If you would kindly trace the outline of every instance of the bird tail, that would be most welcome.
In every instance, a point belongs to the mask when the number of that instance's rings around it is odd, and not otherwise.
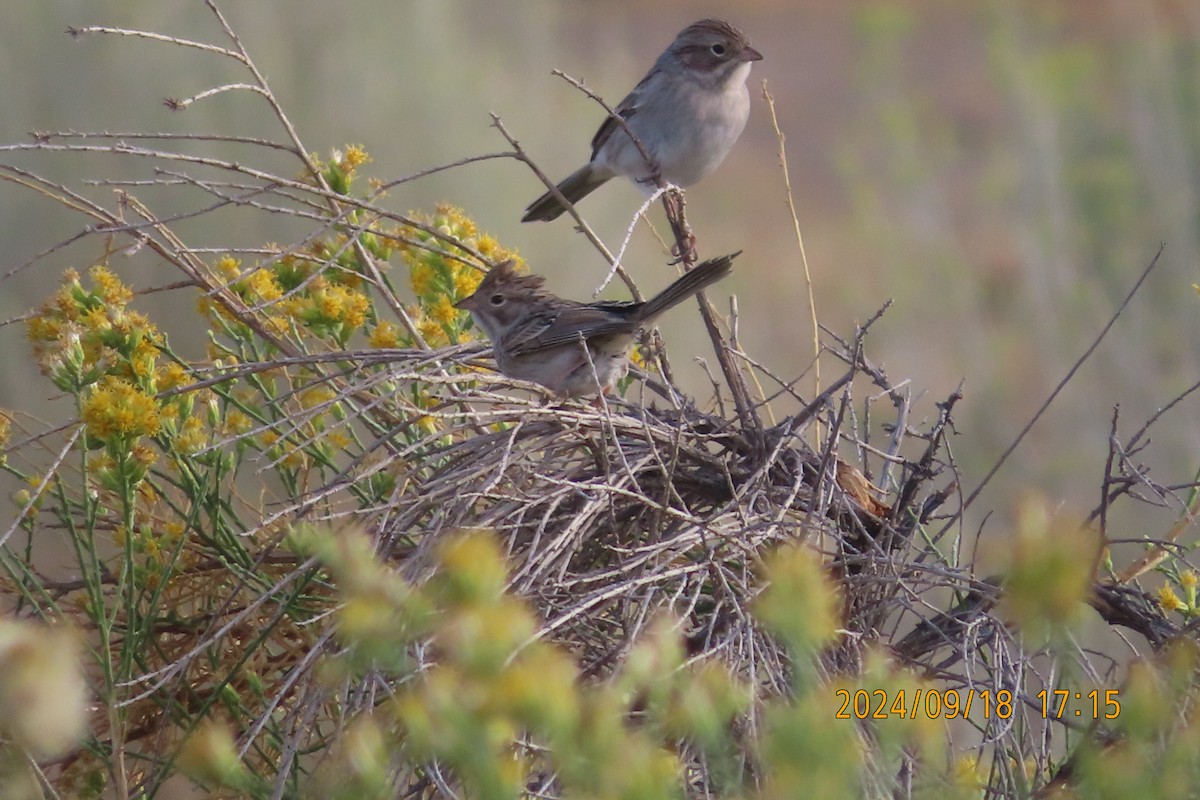
[[[683,275],[657,295],[648,300],[639,310],[638,317],[641,324],[647,324],[668,309],[731,274],[733,260],[741,251],[729,255],[723,256],[705,261]]]
[[[587,164],[559,183],[557,189],[573,204],[578,202],[612,177],[599,174],[591,164]],[[521,222],[540,221],[550,221],[564,213],[566,209],[552,193],[547,192],[531,203],[526,210]]]

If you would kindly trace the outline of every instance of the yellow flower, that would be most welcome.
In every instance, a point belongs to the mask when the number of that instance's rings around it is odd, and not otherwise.
[[[75,302],[74,298],[76,290],[80,290],[79,279],[80,277],[78,271],[73,268],[69,268],[64,271],[62,285],[55,296],[56,304],[60,306],[67,305],[74,306]]]
[[[361,328],[365,323],[371,308],[370,298],[363,294],[346,288],[347,296],[346,310],[343,317],[344,324],[355,329]]]
[[[435,271],[431,265],[423,261],[415,261],[410,268],[410,284],[415,294],[422,297],[428,295],[432,289],[436,275]]]
[[[0,409],[0,448],[4,447],[8,440],[10,435],[12,418],[11,414],[7,411]]]
[[[1194,570],[1187,570],[1181,574],[1179,581],[1181,587],[1185,589],[1191,589],[1196,587],[1200,582],[1200,578]]]
[[[457,321],[460,311],[456,309],[448,296],[440,295],[427,309],[427,314],[433,320],[444,325],[450,325]]]
[[[354,170],[366,163],[370,162],[371,158],[362,145],[348,145],[340,163],[349,170]]]
[[[161,552],[160,542],[151,535],[143,535],[141,542],[145,555],[151,558],[157,558]]]
[[[427,317],[421,317],[417,323],[417,330],[428,346],[435,347],[445,343],[449,340],[448,339],[442,326],[437,322]]]
[[[319,385],[302,392],[299,396],[299,401],[302,408],[307,409],[312,409],[336,398],[336,393],[326,385]]]
[[[520,258],[518,251],[501,246],[495,238],[488,234],[484,234],[478,238],[475,244],[475,249],[486,259],[493,264],[508,260],[514,261],[517,266],[521,268],[525,267],[524,260]]]
[[[231,282],[237,279],[241,274],[241,261],[230,256],[224,256],[216,262],[215,267],[218,272],[224,277],[227,282]]]
[[[483,271],[460,264],[454,275],[454,288],[457,297],[464,298],[474,294],[480,283],[484,275]]]
[[[94,388],[83,403],[82,418],[90,434],[101,441],[109,441],[115,438],[134,437],[157,434],[160,426],[160,408],[154,398],[128,381],[109,377]]]
[[[156,378],[156,383],[158,391],[167,391],[189,383],[189,375],[183,366],[176,362],[170,362],[158,370]]]
[[[986,788],[987,782],[986,770],[982,769],[982,763],[972,756],[963,756],[956,760],[953,769],[953,783],[957,788],[972,790],[981,790]]]
[[[449,203],[442,202],[435,206],[436,212],[443,218],[434,220],[434,224],[461,239],[468,239],[476,237],[478,230],[476,223],[466,215],[462,209]]]
[[[339,291],[340,287],[327,287],[314,292],[313,299],[319,315],[327,320],[340,320],[343,314],[345,303],[344,292]]]
[[[476,245],[478,252],[490,261],[495,261],[495,254],[501,251],[502,249],[498,241],[488,233],[478,238]]]
[[[127,311],[119,308],[114,315],[114,327],[124,335],[138,334],[152,339],[158,336],[157,328],[146,314],[136,311]]]
[[[182,397],[173,398],[162,406],[160,410],[160,417],[163,423],[174,425],[179,419],[188,403],[189,398],[186,396]]]
[[[389,321],[381,321],[372,328],[368,341],[371,346],[377,348],[395,348],[400,346],[400,332],[399,328],[396,324]]]
[[[63,330],[63,321],[59,317],[49,315],[43,312],[30,317],[26,324],[26,330],[27,338],[33,342],[53,342],[59,339]]]
[[[283,337],[290,333],[292,329],[288,316],[282,316],[271,314],[264,318],[264,327],[270,333],[276,336]]]
[[[272,302],[282,297],[283,293],[273,272],[260,267],[250,275],[245,284],[251,294],[251,299],[263,303]]]
[[[198,417],[192,416],[185,420],[180,433],[173,445],[176,452],[191,455],[203,449],[208,444],[208,438],[204,432],[202,420]]]
[[[112,456],[105,451],[93,451],[88,454],[86,464],[88,471],[95,473],[116,470],[116,464]]]
[[[1160,603],[1167,612],[1186,609],[1186,604],[1177,596],[1171,586],[1165,584],[1158,590],[1158,598]]]
[[[420,315],[416,320],[416,330],[430,347],[435,347],[450,341],[446,334],[445,329],[435,320]]]
[[[155,374],[157,358],[160,352],[159,348],[147,339],[139,339],[129,357],[130,368],[133,375],[142,381],[147,381]]]
[[[98,265],[92,268],[89,274],[97,288],[98,293],[108,306],[123,306],[132,300],[133,294],[131,290],[120,282],[118,278],[107,268]]]
[[[225,428],[226,432],[237,435],[243,434],[252,428],[253,422],[249,416],[237,409],[233,409],[225,415]]]
[[[34,344],[34,352],[44,372],[60,387],[71,392],[95,381],[103,374],[134,379],[145,384],[151,377],[162,337],[144,314],[126,310],[125,306],[132,299],[133,293],[107,268],[99,265],[88,272],[95,287],[89,290],[83,288],[75,271],[68,270],[58,291],[27,323],[27,335]]]
[[[108,309],[103,306],[98,306],[83,313],[79,318],[79,322],[85,331],[95,333],[104,333],[112,328],[112,323],[110,318]]]

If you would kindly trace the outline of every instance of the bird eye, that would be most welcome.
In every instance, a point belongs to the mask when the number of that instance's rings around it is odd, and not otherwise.
[[[711,53],[716,56],[720,57],[726,55],[726,46],[721,43],[714,43],[710,48]]]
[[[498,306],[502,305],[505,301],[504,295],[498,293],[490,296],[490,301],[493,306]]]

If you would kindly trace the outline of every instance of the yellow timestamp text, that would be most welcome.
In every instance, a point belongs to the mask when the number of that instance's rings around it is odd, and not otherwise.
[[[1011,691],[1004,689],[996,691],[971,689],[962,691],[955,689],[943,690],[921,688],[909,691],[900,689],[890,693],[881,689],[870,691],[863,689],[852,691],[848,689],[837,689],[834,695],[842,701],[834,719],[873,719],[906,718],[952,719],[968,717],[974,710],[987,718],[1008,719],[1014,714],[1014,699]]]
[[[890,693],[882,689],[870,690],[863,689],[853,690],[842,688],[834,692],[840,703],[834,719],[857,720],[899,718],[955,719],[968,717],[973,711],[986,719],[1008,720],[1014,713],[1014,696],[1010,690],[942,690],[922,688],[911,690],[898,689]],[[1066,690],[1042,690],[1035,695],[1039,702],[1042,719],[1089,716],[1093,719],[1115,719],[1121,712],[1118,690],[1094,690],[1087,692],[1073,692]]]
[[[1095,689],[1085,692],[1058,689],[1050,691],[1044,690],[1038,692],[1036,696],[1040,702],[1042,717],[1057,719],[1067,718],[1116,719],[1121,711],[1119,691],[1114,689],[1104,690]]]

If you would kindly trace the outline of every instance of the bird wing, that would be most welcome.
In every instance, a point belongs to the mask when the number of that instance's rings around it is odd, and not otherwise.
[[[537,341],[554,323],[560,312],[554,308],[529,314],[524,322],[505,333],[502,338],[502,342],[497,343],[497,350],[502,349],[511,353],[527,352],[538,349]]]
[[[592,139],[592,153],[591,160],[595,160],[597,153],[604,144],[621,125],[617,117],[627,121],[633,117],[637,110],[642,91],[649,77],[647,76],[614,108],[615,116],[611,115],[607,116]]]
[[[534,326],[523,326],[520,331],[514,331],[505,345],[510,354],[519,355],[550,349],[578,342],[581,337],[588,339],[616,334],[631,334],[637,325],[630,321],[641,303],[615,302],[606,302],[560,309],[556,312],[548,312],[552,318],[547,324]]]

